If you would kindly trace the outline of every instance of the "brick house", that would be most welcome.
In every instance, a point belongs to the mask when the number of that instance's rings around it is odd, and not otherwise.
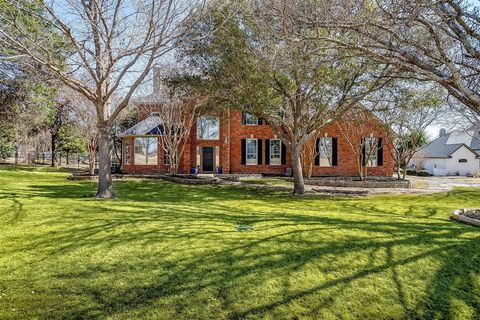
[[[227,110],[218,115],[206,115],[199,117],[191,131],[179,168],[179,173],[190,173],[193,167],[197,167],[199,173],[215,173],[219,167],[224,174],[243,174],[252,173],[284,175],[291,166],[291,158],[286,148],[277,137],[269,125],[254,116],[235,110]],[[168,158],[164,156],[164,151],[159,143],[163,128],[154,106],[143,105],[139,110],[139,122],[134,126],[120,135],[122,142],[122,170],[126,173],[164,173],[169,171]],[[342,138],[342,133],[339,129],[339,122],[335,122],[322,130],[315,145],[318,154],[315,158],[312,172],[312,176],[354,176],[358,175],[357,163],[351,152],[352,146]],[[373,176],[393,176],[393,160],[388,143],[383,143],[381,126],[377,119],[372,117],[371,125],[368,126],[370,132],[369,136],[378,138],[378,150],[369,162],[368,167],[368,175]],[[361,148],[360,140],[357,148]]]

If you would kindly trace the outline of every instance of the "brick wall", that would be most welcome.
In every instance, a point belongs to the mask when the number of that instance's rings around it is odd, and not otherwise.
[[[157,112],[160,110],[159,109],[156,105],[152,104],[139,104],[138,106],[137,104],[138,121],[141,121],[148,117],[149,117],[152,112]]]
[[[265,165],[266,139],[276,139],[274,132],[268,124],[258,125],[242,125],[242,115],[240,111],[223,111],[219,116],[220,124],[219,140],[197,140],[196,123],[192,129],[189,140],[186,146],[180,168],[180,173],[189,173],[191,168],[197,165],[197,147],[219,147],[220,155],[220,165],[225,173],[259,173],[284,174],[286,169],[292,166],[290,155],[287,150],[285,165]],[[342,137],[342,133],[338,125],[335,123],[321,130],[320,136],[338,137],[338,165],[330,167],[313,166],[313,176],[356,176],[358,171],[355,157],[352,156],[351,147]],[[262,165],[241,165],[241,147],[242,139],[262,139]],[[376,176],[391,176],[393,172],[393,160],[388,142],[383,144],[383,166],[368,168],[368,174]],[[168,172],[168,166],[163,166],[163,149],[158,147],[158,166],[140,166],[133,163],[123,166],[124,172],[133,173]],[[384,135],[379,124],[373,119],[369,129],[377,137]],[[156,109],[143,107],[139,109],[139,119],[146,117]],[[122,139],[131,141],[132,163],[133,161],[133,137]],[[360,140],[357,147],[360,148]]]

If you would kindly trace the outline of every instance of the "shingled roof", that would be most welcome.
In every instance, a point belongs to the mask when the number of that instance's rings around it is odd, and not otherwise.
[[[456,131],[440,136],[424,147],[420,148],[417,154],[417,157],[430,158],[448,158],[456,151],[463,146],[464,146],[477,156],[480,156],[480,133],[476,130],[469,130],[465,131]]]
[[[120,137],[133,136],[163,135],[164,129],[159,116],[152,115],[136,124],[121,134],[120,133]]]

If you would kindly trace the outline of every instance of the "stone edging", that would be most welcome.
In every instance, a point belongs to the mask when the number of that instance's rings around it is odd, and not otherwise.
[[[317,179],[306,179],[304,183],[310,185],[323,186],[338,187],[361,188],[411,188],[411,182],[407,180],[391,180],[387,181],[375,180],[360,181],[350,180],[339,180]]]
[[[475,219],[467,217],[462,215],[462,213],[464,213],[466,209],[460,209],[454,211],[452,216],[451,217],[452,219],[477,226],[480,226],[480,220]]]

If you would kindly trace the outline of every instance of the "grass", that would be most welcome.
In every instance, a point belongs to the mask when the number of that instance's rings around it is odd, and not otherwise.
[[[248,179],[243,179],[239,180],[243,183],[248,184],[262,185],[273,186],[292,186],[293,189],[293,182],[288,180],[279,179],[271,178],[250,178]]]
[[[457,189],[448,193],[428,195],[377,196],[366,198],[296,198],[285,192],[260,191],[218,186],[186,186],[158,181],[118,181],[115,186],[121,198],[113,201],[97,201],[91,197],[95,190],[95,182],[66,181],[66,172],[7,167],[0,169],[0,319],[271,319],[480,319],[480,229],[448,220],[452,210],[462,207],[480,207],[480,191],[473,189]],[[238,224],[252,226],[251,230],[237,231]]]

